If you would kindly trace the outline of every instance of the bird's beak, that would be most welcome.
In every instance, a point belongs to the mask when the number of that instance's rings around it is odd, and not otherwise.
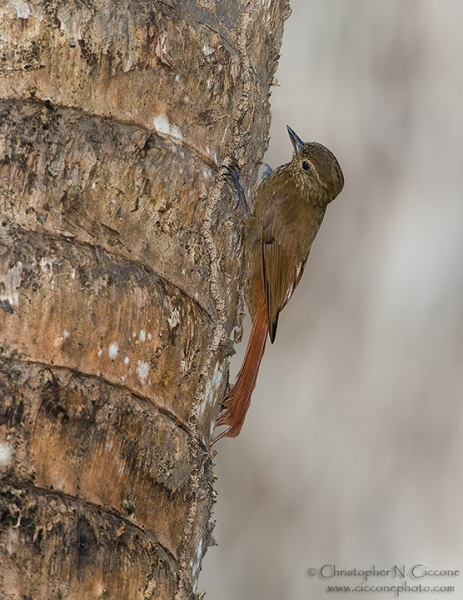
[[[304,143],[294,131],[287,125],[287,127],[288,133],[294,148],[295,154],[299,154],[304,145]]]

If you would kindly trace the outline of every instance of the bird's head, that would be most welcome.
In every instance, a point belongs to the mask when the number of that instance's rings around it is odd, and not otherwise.
[[[344,185],[344,177],[340,166],[334,154],[327,148],[321,144],[313,142],[304,143],[291,128],[286,126],[294,148],[294,155],[291,162],[293,173],[296,178],[299,189],[314,202],[324,207],[337,197]]]

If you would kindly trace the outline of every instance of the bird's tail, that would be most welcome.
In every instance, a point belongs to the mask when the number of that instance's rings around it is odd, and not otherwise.
[[[254,317],[243,363],[233,386],[223,402],[225,409],[219,416],[216,422],[216,427],[227,424],[229,428],[221,433],[213,440],[212,445],[223,437],[236,437],[240,432],[250,405],[251,396],[256,384],[257,376],[264,351],[268,332],[268,321],[265,301],[263,296]]]

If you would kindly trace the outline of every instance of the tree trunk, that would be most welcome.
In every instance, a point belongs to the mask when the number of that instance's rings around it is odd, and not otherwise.
[[[210,516],[214,498],[210,442],[214,421],[227,384],[231,337],[240,303],[242,217],[223,175],[225,165],[233,161],[241,167],[244,184],[251,185],[267,142],[269,123],[269,92],[277,61],[288,0],[258,1],[213,0],[153,1],[12,0],[0,7],[0,471],[0,597],[7,599],[179,599],[195,597],[202,556],[212,541]]]

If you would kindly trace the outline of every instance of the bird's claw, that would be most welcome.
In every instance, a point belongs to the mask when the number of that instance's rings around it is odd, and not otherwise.
[[[273,171],[272,167],[267,163],[263,162],[261,162],[261,165],[265,166],[265,169],[262,174],[262,180],[266,179]]]
[[[233,210],[237,209],[239,205],[241,205],[246,218],[249,216],[249,209],[244,190],[241,184],[240,179],[240,175],[239,170],[236,164],[232,163],[232,164],[226,166],[225,169],[224,176],[230,181],[232,186],[237,194],[237,200],[235,208]]]

